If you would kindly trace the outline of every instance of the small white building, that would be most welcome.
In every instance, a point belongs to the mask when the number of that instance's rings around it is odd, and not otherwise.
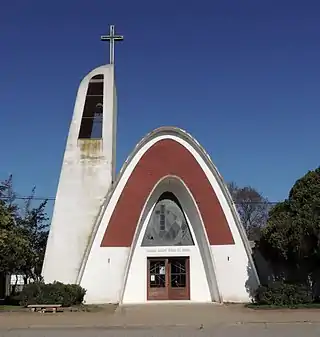
[[[225,302],[248,302],[259,281],[251,255],[251,248],[226,185],[207,153],[193,137],[183,130],[173,127],[163,127],[151,132],[140,141],[124,164],[119,174],[115,176],[117,115],[117,101],[114,76],[114,63],[94,69],[84,78],[79,87],[64,156],[42,274],[46,282],[58,281],[79,284],[87,290],[86,303],[144,303],[156,301]]]

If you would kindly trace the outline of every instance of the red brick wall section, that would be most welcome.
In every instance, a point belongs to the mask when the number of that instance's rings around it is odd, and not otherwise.
[[[169,175],[174,175],[179,177],[183,180],[190,190],[198,206],[202,216],[209,240],[211,245],[219,245],[234,244],[234,240],[225,216],[215,193],[202,169],[191,153],[182,144],[170,139],[164,139],[156,143],[148,149],[134,169],[124,188],[112,215],[101,243],[101,247],[130,247],[132,243],[135,230],[145,203],[150,193],[157,182],[163,177]]]

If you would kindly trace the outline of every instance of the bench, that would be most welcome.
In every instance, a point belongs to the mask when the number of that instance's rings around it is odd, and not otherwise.
[[[60,304],[39,304],[35,305],[28,305],[27,308],[31,309],[32,312],[39,312],[44,313],[48,311],[55,313],[59,310],[57,309],[62,307],[62,305]]]

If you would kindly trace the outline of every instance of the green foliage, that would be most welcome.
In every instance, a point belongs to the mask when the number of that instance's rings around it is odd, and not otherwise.
[[[245,305],[245,307],[256,310],[272,310],[287,309],[320,309],[320,303],[312,302],[310,303],[303,303],[291,305],[281,305],[283,306],[275,305],[270,305],[253,303],[249,303]]]
[[[55,282],[51,284],[45,284],[41,282],[37,282],[26,285],[20,295],[20,305],[25,306],[32,304],[62,304],[62,306],[66,307],[74,305],[78,305],[82,303],[86,292],[81,286],[73,284],[64,284],[59,282]]]
[[[267,286],[261,286],[257,289],[254,298],[256,304],[263,305],[286,306],[293,306],[312,302],[312,294],[311,290],[308,286],[301,284],[293,284],[281,282],[274,282]]]
[[[45,211],[46,200],[36,207],[31,206],[34,200],[35,188],[33,189],[31,194],[26,200],[24,205],[19,205],[13,187],[12,175],[8,180],[0,183],[0,272],[11,273],[11,274],[18,273],[24,274],[28,278],[32,278],[39,281],[40,277],[48,233],[48,218]]]
[[[30,254],[30,243],[27,238],[21,235],[17,229],[14,228],[9,230],[7,229],[2,229],[0,233],[0,271],[7,273],[17,273],[22,270],[28,268],[28,254]]]
[[[290,191],[288,199],[280,203],[270,212],[267,226],[263,229],[259,247],[264,257],[275,265],[283,268],[284,272],[283,278],[288,280],[300,282],[306,282],[309,278],[314,279],[316,274],[319,274],[320,260],[320,168],[310,171],[303,177],[296,182]]]
[[[26,253],[29,249],[29,243],[25,237],[20,235],[19,229],[16,225],[15,219],[16,207],[12,205],[12,192],[11,188],[12,184],[12,176],[8,179],[0,184],[0,233],[0,272],[14,272],[23,268],[26,264],[26,258],[25,260]]]
[[[18,295],[13,295],[11,296],[7,296],[4,301],[4,305],[13,306],[20,306],[20,296]]]

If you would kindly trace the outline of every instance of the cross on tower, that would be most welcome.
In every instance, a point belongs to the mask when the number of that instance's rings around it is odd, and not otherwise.
[[[110,41],[110,64],[114,64],[115,45],[115,41],[121,41],[125,38],[121,35],[115,35],[115,27],[114,25],[110,25],[109,35],[107,35],[101,36],[101,41]]]

